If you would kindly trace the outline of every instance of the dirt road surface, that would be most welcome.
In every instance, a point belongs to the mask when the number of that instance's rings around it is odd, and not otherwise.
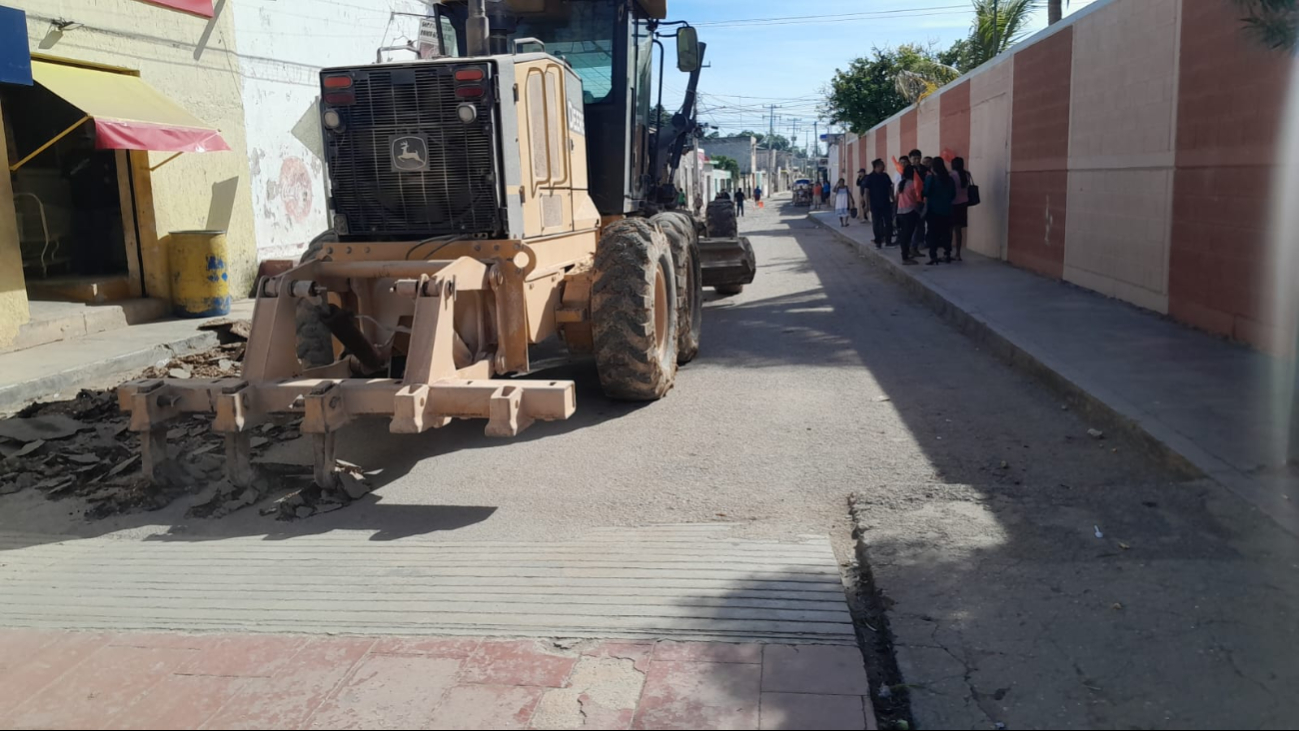
[[[74,500],[52,502],[30,491],[0,498],[0,531],[138,539],[152,536],[185,540],[358,534],[372,541],[559,542],[599,529],[667,523],[740,523],[736,537],[780,541],[826,535],[844,566],[855,557],[854,527],[859,529],[902,673],[884,678],[890,697],[909,699],[917,726],[965,728],[1267,727],[1292,724],[1299,715],[1295,577],[1296,542],[1213,485],[1183,478],[1121,439],[1094,439],[1085,423],[1036,382],[994,359],[781,200],[740,220],[760,259],[757,281],[737,297],[707,295],[703,351],[663,402],[634,406],[605,400],[589,363],[560,366],[538,376],[577,380],[579,408],[570,422],[536,425],[512,442],[485,439],[480,423],[461,423],[418,437],[390,436],[381,422],[353,426],[340,441],[340,457],[377,472],[374,493],[342,510],[297,522],[276,522],[249,509],[213,521],[185,520],[183,500],[162,511],[83,522]],[[870,648],[888,647],[888,637],[866,631]],[[847,507],[857,495],[856,526]],[[959,277],[958,267],[933,273]]]

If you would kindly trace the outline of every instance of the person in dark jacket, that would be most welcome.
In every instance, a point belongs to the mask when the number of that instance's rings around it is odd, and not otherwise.
[[[743,189],[737,189],[735,196],[735,200],[737,212],[737,215],[743,217],[745,210],[744,203],[745,205],[746,196]]]
[[[869,209],[869,214],[873,224],[873,243],[879,248],[890,242],[892,236],[893,220],[894,190],[891,178],[885,171],[885,162],[881,159],[877,159],[872,162],[872,172],[864,177],[862,189],[862,197]]]
[[[943,160],[935,157],[931,163],[930,174],[924,182],[926,236],[929,250],[929,265],[939,264],[938,250],[943,248],[945,262],[952,263],[952,219],[956,189],[955,183]]]

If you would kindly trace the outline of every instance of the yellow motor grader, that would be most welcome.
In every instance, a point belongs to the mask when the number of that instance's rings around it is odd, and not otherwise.
[[[168,457],[165,435],[170,421],[188,413],[214,412],[214,429],[225,436],[228,477],[236,486],[253,483],[249,432],[276,415],[301,415],[303,432],[313,437],[315,482],[323,488],[337,487],[336,434],[361,417],[387,417],[393,433],[421,433],[459,419],[486,419],[488,436],[513,437],[536,420],[566,420],[576,407],[573,381],[508,378],[531,372],[530,346],[557,335],[573,353],[593,355],[603,390],[614,399],[657,400],[672,388],[678,367],[700,352],[702,286],[733,293],[755,277],[753,249],[735,231],[733,215],[702,223],[678,208],[674,179],[685,145],[698,133],[694,101],[705,48],[690,25],[666,22],[666,0],[451,0],[431,6],[427,58],[321,71],[321,113],[333,228],[311,244],[299,267],[259,282],[241,379],[135,381],[119,388],[119,400],[141,438],[145,477],[161,480]],[[669,123],[650,114],[661,101],[665,38],[676,38],[678,68],[689,75],[685,100]],[[656,96],[652,70],[657,55],[660,69]]]

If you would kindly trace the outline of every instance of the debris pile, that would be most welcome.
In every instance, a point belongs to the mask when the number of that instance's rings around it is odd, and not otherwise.
[[[308,478],[306,485],[283,496],[261,511],[263,515],[274,515],[280,520],[290,520],[301,519],[338,510],[350,503],[363,497],[373,490],[373,486],[359,466],[339,460],[337,461],[340,485],[338,489],[322,489]]]
[[[203,494],[224,481],[224,442],[222,436],[211,431],[211,416],[198,415],[176,420],[167,431],[173,470],[163,485],[150,485],[142,479],[139,436],[128,429],[129,415],[120,411],[114,391],[83,391],[73,400],[32,405],[14,417],[0,420],[0,496],[35,488],[52,500],[78,496],[88,503],[86,514],[91,520],[134,510],[157,510],[186,494]],[[273,444],[301,437],[296,420],[285,424],[266,424],[251,438],[255,456]],[[198,517],[207,517],[197,505],[192,512]],[[266,465],[266,472],[273,478],[276,466]],[[230,511],[209,511],[213,517]],[[259,490],[257,501],[267,493]],[[263,489],[271,487],[269,479]]]
[[[240,363],[245,347],[244,343],[232,343],[218,346],[202,352],[175,357],[166,361],[161,361],[143,372],[142,378],[154,379],[173,378],[178,379],[201,378],[225,378],[238,377],[241,371]]]
[[[171,469],[160,485],[151,485],[141,477],[140,437],[128,429],[129,415],[121,411],[114,391],[83,391],[73,400],[32,405],[14,417],[0,420],[0,496],[36,488],[53,500],[76,496],[88,501],[87,517],[93,519],[137,509],[157,510],[186,495],[193,496],[187,517],[216,518],[253,505],[277,491],[290,491],[261,512],[289,520],[336,510],[372,490],[358,466],[340,463],[341,488],[325,491],[312,483],[310,466],[260,460],[272,446],[302,439],[299,417],[286,417],[258,426],[249,439],[258,476],[251,488],[237,488],[225,478],[224,436],[211,430],[212,415],[190,415],[170,422],[167,437]],[[199,329],[215,332],[220,345],[202,352],[175,357],[144,370],[143,379],[231,378],[240,376],[240,364],[251,329],[249,321],[225,318],[206,322]]]

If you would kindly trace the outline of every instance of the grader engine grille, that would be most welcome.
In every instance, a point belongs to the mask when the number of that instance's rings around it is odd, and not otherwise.
[[[489,76],[482,85],[488,91],[478,98],[458,96],[455,67],[444,63],[353,69],[352,104],[324,105],[337,110],[343,122],[337,130],[327,130],[325,135],[334,214],[344,215],[349,238],[420,238],[451,234],[501,234],[502,225],[498,197],[499,174],[493,123],[494,99]],[[459,108],[468,103],[477,112],[471,123],[462,121]]]

